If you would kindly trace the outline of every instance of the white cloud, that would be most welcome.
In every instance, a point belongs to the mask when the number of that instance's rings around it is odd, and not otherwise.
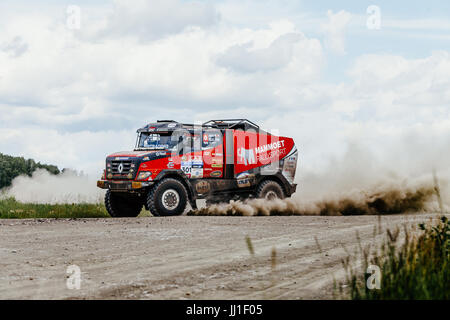
[[[387,18],[383,20],[383,28],[389,28],[411,30],[428,30],[449,31],[450,29],[450,21],[442,19],[434,18],[436,19],[391,19]]]
[[[236,45],[229,48],[227,50],[224,54],[219,56],[217,62],[221,65],[238,72],[247,72],[270,71],[282,68],[289,64],[292,58],[293,50],[293,46],[305,37],[301,34],[297,33],[289,33],[281,36],[272,42],[269,47],[263,49],[251,50],[252,43],[246,43],[242,45]]]
[[[352,16],[348,11],[342,10],[334,14],[330,9],[327,13],[328,18],[328,22],[322,26],[324,32],[326,37],[325,42],[326,47],[335,53],[341,55],[345,54],[345,30],[350,21]]]
[[[350,94],[364,101],[366,108],[377,112],[378,116],[412,122],[425,122],[433,120],[437,116],[447,116],[449,111],[448,106],[450,102],[450,81],[447,75],[450,71],[450,53],[445,51],[438,51],[423,59],[407,59],[400,56],[388,55],[366,55],[358,58],[350,72],[354,82]]]
[[[179,33],[185,28],[194,26],[201,27],[213,25],[218,21],[220,17],[212,4],[208,2],[196,1],[168,0],[161,1],[151,0],[137,0],[130,4],[130,2],[125,0],[115,0],[112,14],[107,18],[103,28],[99,30],[97,36],[110,38],[120,36],[137,37],[141,40],[147,41],[156,39],[167,35]]]
[[[0,44],[0,50],[1,50],[8,53],[13,57],[18,57],[22,55],[27,51],[28,47],[28,46],[23,40],[21,37],[18,36],[8,42],[4,42],[3,44]]]

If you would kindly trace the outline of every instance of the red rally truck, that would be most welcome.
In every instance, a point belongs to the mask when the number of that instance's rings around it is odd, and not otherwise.
[[[206,199],[207,205],[215,203],[226,202],[234,199],[263,198],[269,199],[290,197],[297,189],[294,180],[298,157],[298,152],[292,138],[277,136],[262,130],[254,123],[246,119],[228,119],[226,120],[211,120],[201,125],[185,124],[170,120],[159,120],[155,123],[151,123],[137,130],[137,142],[134,150],[115,153],[107,156],[105,169],[101,179],[96,183],[99,188],[106,189],[105,202],[108,213],[113,217],[136,217],[144,207],[155,216],[166,216],[181,215],[189,204],[196,210],[196,199]]]

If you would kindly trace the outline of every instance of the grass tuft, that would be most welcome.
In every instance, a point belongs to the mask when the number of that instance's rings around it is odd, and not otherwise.
[[[245,239],[246,241],[247,247],[251,255],[254,256],[255,254],[253,245],[250,237],[248,236],[247,235]]]
[[[399,228],[394,231],[387,230],[387,236],[380,248],[369,254],[370,249],[366,248],[362,255],[362,272],[357,272],[350,264],[350,255],[342,261],[346,274],[346,284],[340,286],[348,289],[342,294],[348,296],[352,299],[385,300],[399,299],[404,300],[426,300],[431,299],[446,300],[450,299],[450,223],[447,217],[443,216],[436,222],[423,223],[419,225],[419,229],[404,226],[403,238],[401,241]],[[381,272],[380,288],[369,289],[366,282],[372,274],[366,273],[368,266],[378,266]]]
[[[86,203],[74,204],[46,204],[24,203],[16,201],[14,198],[0,199],[0,219],[14,219],[37,218],[104,218],[109,216],[103,204],[90,204]]]

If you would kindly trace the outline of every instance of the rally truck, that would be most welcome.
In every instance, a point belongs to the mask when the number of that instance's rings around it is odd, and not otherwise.
[[[99,188],[106,189],[105,200],[106,209],[112,217],[136,217],[144,207],[151,212],[153,216],[171,216],[183,214],[189,204],[193,209],[197,208],[197,199],[205,199],[207,205],[234,200],[243,200],[252,198],[281,199],[291,196],[297,189],[294,180],[298,156],[298,152],[292,138],[280,136],[261,130],[258,125],[246,119],[228,119],[224,120],[211,120],[202,124],[187,124],[169,120],[159,120],[155,123],[150,123],[137,130],[137,138],[134,150],[115,153],[107,156],[102,178],[96,183]]]

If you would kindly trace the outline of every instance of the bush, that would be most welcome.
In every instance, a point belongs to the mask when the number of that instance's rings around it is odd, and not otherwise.
[[[4,187],[10,186],[13,179],[18,176],[23,174],[31,176],[33,172],[37,169],[45,169],[53,174],[60,174],[59,168],[53,165],[48,165],[37,163],[32,159],[25,159],[22,157],[15,157],[7,155],[0,153],[0,189]]]

